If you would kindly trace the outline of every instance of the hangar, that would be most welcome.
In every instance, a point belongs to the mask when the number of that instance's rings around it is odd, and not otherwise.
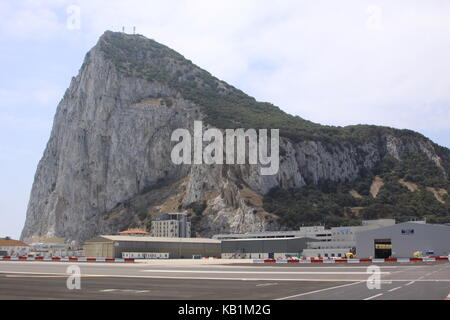
[[[290,238],[260,238],[238,239],[232,239],[222,240],[222,258],[267,259],[267,258],[271,259],[284,258],[291,256],[301,256],[303,251],[307,246],[307,242],[318,241],[314,239],[305,237],[294,237]]]
[[[87,257],[122,258],[122,253],[168,253],[169,259],[175,259],[192,258],[193,256],[212,257],[220,257],[220,240],[201,238],[165,238],[157,237],[135,236],[102,235],[86,241],[84,247],[85,253]]]
[[[407,222],[398,224],[360,232],[356,233],[356,254],[362,258],[386,258],[390,257],[403,258],[413,257],[415,252],[420,252],[424,255],[441,256],[450,254],[450,226],[445,225],[429,224],[421,222]]]

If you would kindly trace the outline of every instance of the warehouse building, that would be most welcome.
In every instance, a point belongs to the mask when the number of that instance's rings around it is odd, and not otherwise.
[[[200,238],[165,238],[138,236],[102,235],[86,241],[84,247],[85,253],[87,257],[122,258],[128,253],[167,253],[169,259],[174,259],[193,258],[194,256],[209,257],[220,257],[221,253],[220,241],[212,239]]]
[[[427,224],[423,222],[407,222],[376,229],[363,231],[356,233],[356,252],[359,257],[388,258],[388,257],[403,258],[413,257],[414,253],[419,252],[423,255],[440,256],[450,254],[450,226],[443,225]]]
[[[274,259],[292,257],[300,257],[308,242],[315,241],[315,239],[303,237],[297,237],[293,238],[289,237],[290,238],[261,238],[239,239],[234,239],[222,240],[221,248],[222,252],[222,258],[227,259]]]

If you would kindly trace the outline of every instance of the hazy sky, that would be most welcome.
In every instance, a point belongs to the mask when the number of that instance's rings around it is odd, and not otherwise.
[[[292,0],[280,1],[242,0],[187,1],[41,0],[0,0],[0,170],[0,236],[19,237],[24,222],[26,209],[36,167],[48,140],[56,107],[72,77],[77,74],[85,54],[105,30],[132,32],[133,25],[137,32],[171,47],[198,65],[260,100],[272,102],[288,112],[319,123],[337,125],[365,123],[413,129],[422,133],[442,145],[450,147],[450,0],[366,1],[362,0],[324,1],[317,0],[307,1]]]

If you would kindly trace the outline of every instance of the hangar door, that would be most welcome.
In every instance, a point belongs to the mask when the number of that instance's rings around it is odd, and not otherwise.
[[[392,254],[392,246],[391,239],[376,239],[374,240],[375,252],[375,258],[389,258]]]

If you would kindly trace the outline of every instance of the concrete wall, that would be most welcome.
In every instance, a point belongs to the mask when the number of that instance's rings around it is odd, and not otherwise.
[[[204,257],[220,257],[220,243],[201,243],[179,242],[166,242],[162,241],[158,242],[154,241],[148,242],[120,241],[116,247],[115,245],[115,257],[121,257],[123,252],[154,252],[169,253],[169,258],[173,259],[186,258],[192,258],[193,255],[200,255]]]
[[[85,256],[88,257],[97,257],[112,258],[116,258],[114,251],[114,247],[112,242],[93,242],[91,243],[86,243],[84,247]]]
[[[314,241],[314,239],[306,238],[291,238],[269,239],[262,238],[264,239],[242,239],[222,240],[222,257],[233,258],[233,257],[242,258],[259,258],[260,253],[262,258],[266,258],[267,254],[272,253],[283,258],[285,253],[291,254],[300,255],[307,246],[307,241]]]
[[[221,258],[224,259],[269,259],[269,253],[241,253],[237,254],[231,253],[222,253]],[[297,258],[298,254],[299,253],[290,253],[292,254],[286,253],[274,253],[273,258],[276,259],[285,259],[289,257],[296,256]]]
[[[391,239],[392,247],[392,257],[412,257],[415,251],[433,250],[435,255],[448,255],[450,251],[450,227],[443,225],[437,225],[414,223],[403,223],[392,226],[371,230],[356,233],[356,252],[359,258],[375,257],[374,239]],[[409,232],[413,229],[413,233]]]
[[[347,249],[345,248],[330,248],[328,249],[307,249],[303,250],[303,256],[306,257],[340,257],[344,258],[346,257],[346,253],[350,252],[351,247]]]

